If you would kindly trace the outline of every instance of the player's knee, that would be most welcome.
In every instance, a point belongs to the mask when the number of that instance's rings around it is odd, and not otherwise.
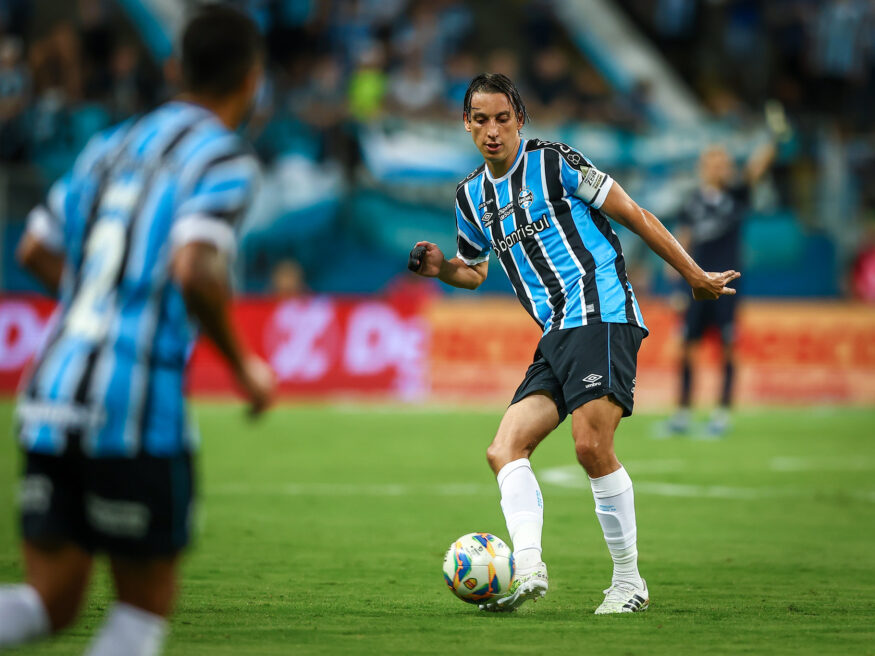
[[[574,436],[575,440],[575,449],[577,458],[580,464],[588,471],[593,468],[596,464],[610,457],[613,449],[612,442],[609,435],[592,427],[588,427],[587,429],[576,432]]]
[[[575,442],[575,448],[577,459],[582,466],[587,469],[598,460],[598,448],[597,443],[592,440],[586,439],[577,439]]]
[[[493,439],[493,442],[487,447],[486,454],[487,462],[494,471],[499,471],[509,460],[508,451],[507,446]]]
[[[511,434],[497,435],[487,449],[486,454],[488,463],[496,474],[503,466],[514,460],[530,457],[532,450],[530,440],[525,439],[525,436],[520,435]]]

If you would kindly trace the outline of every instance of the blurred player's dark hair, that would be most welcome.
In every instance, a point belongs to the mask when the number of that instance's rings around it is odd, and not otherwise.
[[[466,91],[463,109],[464,116],[470,117],[471,109],[471,100],[474,93],[502,93],[507,97],[517,116],[525,123],[529,121],[527,110],[518,90],[512,81],[502,73],[481,73],[472,79]]]
[[[264,47],[261,35],[255,23],[245,14],[230,6],[218,4],[209,4],[198,9],[185,28],[182,40],[182,72],[184,85],[189,92],[216,97],[226,96],[238,89],[256,62],[264,56]]]

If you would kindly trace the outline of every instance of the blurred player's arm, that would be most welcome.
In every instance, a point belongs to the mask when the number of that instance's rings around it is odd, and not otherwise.
[[[750,185],[755,185],[762,179],[771,167],[777,154],[777,148],[774,142],[771,141],[758,147],[752,154],[746,163],[744,173],[746,182]]]
[[[180,192],[182,199],[169,237],[172,246],[171,275],[179,286],[189,312],[199,321],[201,330],[217,348],[227,363],[250,403],[250,411],[256,415],[270,404],[274,390],[274,378],[270,367],[256,355],[245,350],[230,319],[232,291],[230,281],[230,261],[236,251],[235,227],[242,220],[252,201],[259,176],[259,164],[244,146],[234,140],[219,141],[226,150],[207,150],[212,160],[205,155],[192,157],[180,174],[180,180],[187,181]]]
[[[675,238],[653,214],[642,208],[614,181],[600,209],[610,217],[636,234],[658,255],[675,269],[686,281],[692,289],[693,297],[697,300],[712,300],[724,295],[736,294],[735,290],[727,286],[732,281],[738,278],[741,274],[733,270],[722,272],[704,272]]]
[[[47,202],[34,208],[28,216],[26,229],[16,249],[16,258],[23,268],[33,274],[54,296],[59,292],[65,262],[63,216],[63,202],[66,192],[66,180],[64,179],[55,184],[50,192]]]
[[[486,279],[488,270],[488,260],[473,264],[468,264],[458,257],[447,260],[438,246],[434,243],[421,241],[416,244],[411,254],[410,268],[419,275],[427,277],[436,277],[445,283],[455,287],[473,290],[480,286]]]
[[[49,248],[34,235],[27,231],[19,242],[16,252],[16,257],[21,266],[33,274],[54,296],[59,291],[65,260],[64,255]]]
[[[258,358],[246,354],[230,319],[231,291],[227,257],[212,244],[200,242],[191,242],[180,246],[174,255],[171,266],[171,275],[179,286],[189,312],[197,319],[204,334],[212,341],[228,364],[250,401],[252,413],[261,412],[270,404],[273,391],[273,375],[267,365]]]

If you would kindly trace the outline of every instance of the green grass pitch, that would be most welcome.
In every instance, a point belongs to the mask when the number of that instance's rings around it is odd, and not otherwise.
[[[550,569],[551,590],[545,599],[512,615],[486,615],[454,598],[443,583],[440,568],[444,551],[453,538],[470,531],[490,531],[506,538],[496,487],[483,455],[502,411],[382,406],[283,406],[258,422],[249,424],[239,404],[199,403],[195,406],[202,434],[200,535],[184,566],[184,582],[166,653],[181,654],[616,654],[875,654],[875,409],[806,409],[741,411],[730,436],[721,441],[652,438],[659,417],[643,415],[624,420],[618,433],[618,452],[636,484],[641,570],[651,588],[651,609],[640,615],[596,618],[592,613],[610,579],[610,563],[584,476],[576,467],[567,423],[545,442],[533,459],[545,500],[544,555]],[[0,582],[21,580],[13,495],[18,459],[11,437],[0,441]],[[20,654],[80,654],[110,602],[110,586],[101,567],[81,620],[60,637]],[[0,425],[11,427],[12,404],[0,404]]]

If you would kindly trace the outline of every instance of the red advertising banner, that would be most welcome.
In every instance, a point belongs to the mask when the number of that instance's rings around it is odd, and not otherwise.
[[[291,299],[242,299],[234,305],[234,319],[249,345],[269,362],[277,374],[281,393],[287,397],[306,398],[348,396],[419,400],[507,402],[526,371],[539,338],[539,330],[513,299],[477,297],[420,302],[419,298],[402,296],[395,298],[340,298],[321,296]],[[818,403],[875,404],[875,306],[846,303],[749,302],[742,307],[739,323],[737,397],[741,404],[785,404]],[[640,349],[636,406],[640,408],[665,408],[674,402],[677,389],[677,362],[680,346],[677,314],[662,302],[644,304],[643,312],[651,333]],[[45,337],[54,303],[38,297],[0,297],[0,393],[13,393],[23,371]],[[196,394],[227,394],[233,390],[232,380],[215,351],[203,341],[194,349],[189,376],[191,391]],[[716,397],[719,381],[719,354],[715,343],[706,341],[701,350],[695,385],[698,400],[711,404]]]
[[[51,316],[55,306],[54,301],[39,297],[8,297],[0,296],[0,393],[10,393],[15,391],[24,370],[46,338]]]
[[[280,392],[295,396],[312,397],[331,395],[375,395],[406,399],[423,398],[427,393],[425,377],[428,332],[416,302],[412,300],[355,300],[326,297],[310,297],[283,301],[269,300],[241,300],[235,304],[234,317],[250,347],[266,359],[276,373]],[[189,380],[192,391],[203,393],[224,393],[232,388],[231,377],[214,349],[202,339],[193,352]]]

